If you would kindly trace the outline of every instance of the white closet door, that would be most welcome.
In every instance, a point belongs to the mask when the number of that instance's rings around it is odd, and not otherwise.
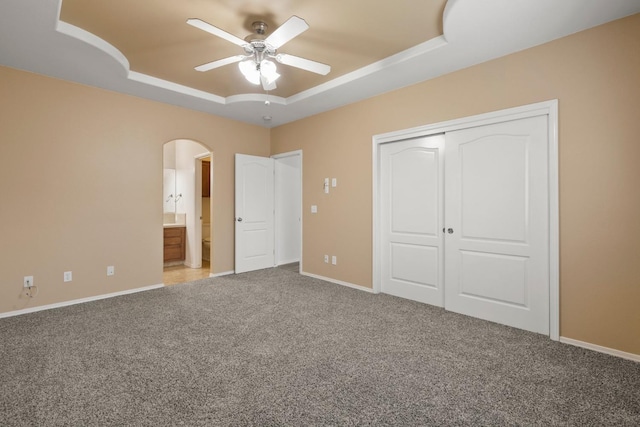
[[[548,156],[547,116],[541,116],[451,132],[446,134],[445,185],[445,228],[445,309],[543,334],[549,334],[549,249]]]
[[[382,234],[381,287],[382,292],[438,306],[443,306],[442,242],[443,164],[444,134],[381,145],[380,157],[381,219]]]
[[[247,155],[236,154],[235,167],[235,272],[238,273],[273,267],[274,263],[274,159]]]

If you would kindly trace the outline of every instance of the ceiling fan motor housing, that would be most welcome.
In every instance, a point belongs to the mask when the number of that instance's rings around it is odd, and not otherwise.
[[[265,57],[275,57],[278,51],[263,40],[253,39],[248,44],[244,46],[245,53],[249,56],[254,56],[257,63],[261,62]]]
[[[267,28],[268,30],[268,26],[265,22],[261,21],[256,21],[252,23],[252,27],[255,33],[261,35],[265,35]]]

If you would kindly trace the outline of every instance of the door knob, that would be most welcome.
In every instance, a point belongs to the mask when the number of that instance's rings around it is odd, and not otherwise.
[[[237,220],[238,222],[242,222],[242,218],[240,216]]]
[[[453,233],[453,229],[452,228],[448,228],[447,231],[450,235],[451,234]]]

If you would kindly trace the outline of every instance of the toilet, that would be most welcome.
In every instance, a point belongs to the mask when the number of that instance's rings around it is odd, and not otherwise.
[[[202,259],[210,262],[210,246],[211,232],[209,223],[202,223]]]

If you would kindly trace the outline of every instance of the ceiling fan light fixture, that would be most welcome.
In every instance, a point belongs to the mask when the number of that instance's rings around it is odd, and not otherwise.
[[[269,60],[263,60],[260,65],[260,73],[267,79],[268,85],[273,83],[281,76],[277,71],[275,63]]]
[[[250,60],[246,60],[239,63],[239,68],[241,72],[247,80],[251,83],[255,85],[259,85],[261,81],[260,80],[260,72],[258,68],[256,63],[251,59]]]

